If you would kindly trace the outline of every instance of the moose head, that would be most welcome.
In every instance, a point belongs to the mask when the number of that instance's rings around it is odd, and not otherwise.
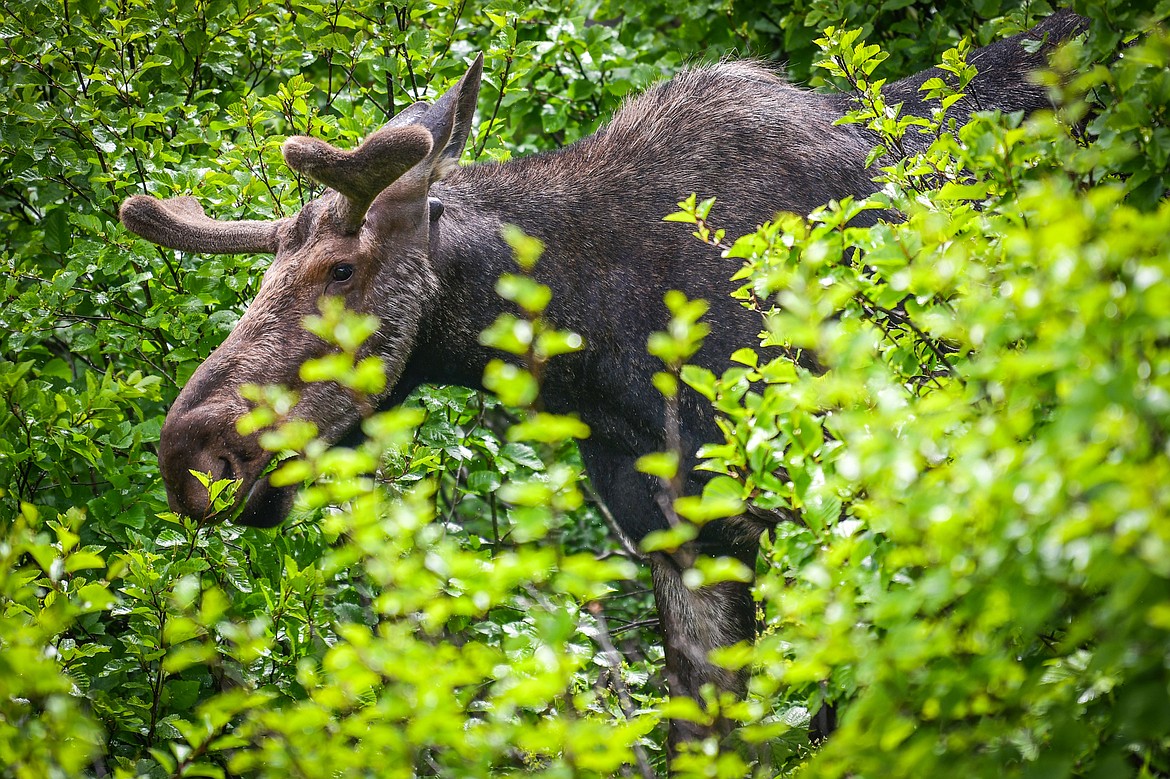
[[[468,138],[480,84],[483,55],[479,56],[459,82],[433,105],[415,102],[350,152],[311,137],[291,137],[283,144],[283,157],[291,169],[328,188],[295,216],[268,222],[214,220],[190,196],[162,200],[138,194],[121,204],[120,219],[131,231],[159,245],[187,252],[276,254],[254,301],[224,343],[197,369],[169,411],[161,435],[159,458],[171,510],[200,518],[209,512],[208,492],[190,472],[210,473],[213,479],[240,479],[241,524],[272,526],[287,516],[295,491],[273,487],[262,475],[273,456],[259,445],[258,434],[240,435],[235,424],[250,408],[239,392],[242,385],[279,383],[298,390],[300,398],[293,414],[314,421],[323,440],[336,443],[361,422],[357,400],[327,384],[304,384],[297,375],[303,361],[326,354],[331,346],[301,329],[304,318],[317,312],[322,296],[341,296],[350,310],[377,315],[381,327],[362,347],[362,355],[379,355],[386,369],[388,389],[395,385],[412,350],[423,310],[439,286],[429,259],[432,229],[444,210],[441,202],[430,197],[429,187],[457,164]]]

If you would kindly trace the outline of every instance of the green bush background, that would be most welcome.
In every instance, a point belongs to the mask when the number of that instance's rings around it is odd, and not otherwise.
[[[977,45],[1020,31],[1051,10],[1045,3],[803,2],[496,2],[283,5],[257,2],[0,3],[0,186],[4,304],[0,311],[0,770],[4,776],[607,775],[661,772],[666,717],[704,714],[665,695],[647,574],[608,532],[569,440],[519,440],[508,431],[525,413],[463,388],[428,388],[379,424],[363,450],[309,456],[320,481],[278,531],[201,527],[168,513],[154,454],[165,409],[254,295],[266,258],[178,255],[138,240],[117,225],[116,206],[131,193],[196,194],[221,219],[289,214],[313,193],[279,161],[283,137],[305,132],[350,146],[410,101],[440,95],[479,50],[487,57],[478,124],[465,159],[500,159],[566,144],[592,131],[631,93],[691,62],[745,54],[779,61],[802,83],[860,89],[856,118],[889,146],[903,133],[932,132],[931,150],[911,160],[880,159],[883,194],[807,215],[783,215],[755,235],[722,241],[773,346],[814,350],[828,371],[814,376],[750,343],[724,377],[681,366],[682,380],[714,402],[727,437],[704,452],[716,478],[704,505],[743,501],[802,512],[803,524],[781,525],[757,563],[762,640],[724,653],[721,661],[755,669],[751,695],[727,711],[743,724],[730,744],[705,746],[675,768],[698,776],[1156,776],[1170,773],[1170,216],[1164,203],[1170,147],[1170,40],[1155,25],[1169,7],[1112,1],[1075,6],[1094,20],[1088,43],[1062,56],[1064,118],[983,117],[955,133],[941,116],[924,129],[888,115],[870,76],[895,78],[938,62],[965,37]],[[807,713],[826,699],[838,703],[842,729],[823,746],[808,745]],[[863,230],[846,225],[858,209],[883,206],[905,219]],[[679,218],[719,227],[719,205]],[[698,579],[743,575],[713,564]]]

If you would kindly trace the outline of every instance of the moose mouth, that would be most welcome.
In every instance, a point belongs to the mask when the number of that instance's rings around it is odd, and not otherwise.
[[[229,518],[232,523],[248,527],[269,528],[277,526],[287,518],[291,511],[301,484],[278,486],[272,484],[270,478],[273,471],[269,467],[272,463],[271,457],[261,468],[261,473],[255,476],[242,501],[234,507],[208,519],[215,521]],[[360,422],[341,435],[335,445],[354,446],[363,439]],[[243,477],[241,487],[247,485],[248,475],[236,474],[237,478]],[[231,478],[230,465],[225,459],[225,464],[229,471],[224,476]]]
[[[272,485],[267,474],[259,478],[248,491],[243,503],[243,507],[239,514],[233,518],[233,522],[247,527],[270,528],[280,524],[290,514],[297,491],[296,485],[280,487]]]
[[[276,526],[290,513],[297,491],[297,485],[279,487],[272,484],[267,469],[274,456],[261,449],[255,437],[246,438],[224,428],[216,413],[184,414],[181,407],[172,409],[163,428],[159,446],[159,461],[170,509],[175,513],[195,518],[203,523],[214,524],[230,519],[236,524],[264,528]],[[212,481],[235,480],[240,485],[235,500],[230,506],[213,508],[203,479]],[[195,472],[206,475],[198,479],[194,476]]]

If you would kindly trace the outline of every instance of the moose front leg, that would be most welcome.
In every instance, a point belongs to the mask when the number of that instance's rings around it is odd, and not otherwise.
[[[692,698],[703,705],[702,689],[710,684],[718,694],[725,692],[740,697],[747,689],[747,671],[732,671],[713,664],[709,657],[711,650],[755,639],[756,621],[750,583],[727,582],[696,589],[687,588],[682,576],[699,555],[729,555],[754,569],[760,534],[773,523],[746,516],[713,522],[703,527],[698,538],[672,553],[656,552],[649,555],[656,604],[664,642],[668,687],[672,696]],[[636,540],[663,526],[646,518],[662,515],[658,479],[637,470],[633,456],[615,453],[591,439],[581,443],[581,456],[603,503],[624,533]],[[728,734],[734,725],[719,715],[709,725],[678,719],[670,723],[668,750],[673,756],[680,744]],[[690,484],[693,493],[701,492],[701,483]],[[593,421],[595,429],[602,425]]]
[[[693,589],[684,584],[683,575],[694,555],[685,549],[673,554],[655,553],[650,558],[655,598],[664,640],[667,679],[671,695],[690,697],[703,705],[703,688],[709,684],[717,694],[726,692],[741,698],[746,690],[746,671],[733,671],[711,663],[711,650],[754,639],[756,632],[755,608],[749,584],[728,581]],[[673,756],[681,743],[701,740],[711,736],[724,737],[734,725],[722,715],[716,715],[710,725],[683,719],[675,719],[670,722],[668,746]]]
[[[709,684],[716,694],[729,693],[741,699],[747,691],[748,669],[733,671],[713,663],[709,656],[713,650],[756,639],[758,624],[750,583],[727,581],[705,587],[691,588],[684,583],[684,573],[701,554],[731,556],[753,569],[758,549],[758,539],[770,522],[790,519],[785,516],[764,515],[729,519],[706,526],[697,540],[672,553],[657,552],[650,555],[653,586],[664,643],[667,681],[671,695],[690,697],[705,708],[703,689]],[[721,739],[733,729],[735,723],[717,713],[708,724],[682,719],[671,719],[668,737],[668,751],[672,758],[678,753],[681,744],[698,741],[714,736]],[[814,713],[809,726],[809,737],[814,742],[822,741],[836,729],[836,711],[832,705],[823,705]]]

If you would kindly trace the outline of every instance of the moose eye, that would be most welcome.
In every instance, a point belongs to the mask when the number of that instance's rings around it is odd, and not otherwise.
[[[336,282],[343,282],[348,280],[352,277],[354,269],[352,265],[347,263],[335,265],[332,272],[332,280]]]

